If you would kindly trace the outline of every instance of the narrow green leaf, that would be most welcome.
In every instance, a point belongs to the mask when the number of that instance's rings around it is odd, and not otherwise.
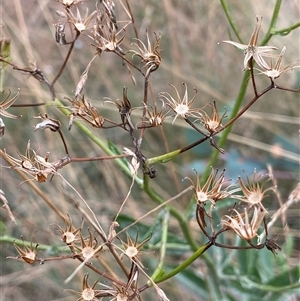
[[[109,149],[113,152],[113,154],[117,155],[121,155],[122,154],[121,150],[111,141],[109,140],[107,141]]]

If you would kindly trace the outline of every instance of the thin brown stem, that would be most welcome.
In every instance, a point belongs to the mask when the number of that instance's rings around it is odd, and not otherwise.
[[[69,154],[67,146],[64,138],[62,133],[60,129],[59,128],[58,132],[63,142],[65,150],[67,155],[69,156]]]
[[[35,107],[47,105],[47,103],[43,102],[41,103],[25,104],[14,104],[9,107]]]
[[[181,153],[185,152],[202,143],[213,136],[214,136],[221,132],[231,125],[232,124],[246,112],[258,99],[269,91],[275,88],[275,86],[273,82],[272,84],[265,89],[256,96],[243,108],[239,111],[235,117],[234,117],[223,126],[223,127],[211,134],[211,136],[206,136],[199,140],[181,149],[180,152]]]
[[[150,72],[146,72],[144,83],[144,97],[143,101],[144,105],[142,119],[143,120],[145,119],[147,112],[148,94],[148,86],[149,82]],[[141,141],[142,138],[145,131],[145,127],[143,127],[140,132],[139,140]]]
[[[256,86],[254,73],[253,68],[253,59],[252,56],[249,62],[250,68],[250,70],[252,83],[254,91],[255,97],[258,97],[257,88]]]
[[[62,168],[67,165],[71,163],[82,162],[103,161],[101,160],[110,160],[128,157],[128,155],[126,154],[120,154],[122,155],[108,156],[92,157],[78,158],[76,157],[74,158],[67,156],[60,160],[55,164],[55,169],[57,170]]]
[[[77,33],[75,38],[73,42],[71,44],[66,57],[59,71],[53,80],[51,84],[52,88],[54,86],[56,82],[59,78],[63,72],[63,70],[64,70],[69,59],[75,44],[76,39],[78,38],[79,34]]]
[[[138,40],[138,31],[136,26],[135,23],[134,15],[133,14],[130,6],[128,0],[126,0],[126,3],[127,7],[131,20],[135,35],[135,36]]]
[[[144,75],[141,69],[136,66],[125,57],[124,55],[117,51],[114,51],[115,55],[116,54],[121,58],[128,64],[134,68],[138,71],[144,76]]]

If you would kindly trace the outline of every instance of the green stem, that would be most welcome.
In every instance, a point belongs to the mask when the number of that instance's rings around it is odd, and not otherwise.
[[[19,246],[21,247],[25,245],[26,246],[31,249],[31,245],[34,249],[37,243],[34,243],[32,242],[14,238],[6,235],[3,236],[0,236],[0,243],[10,243],[10,244],[14,243]],[[43,251],[52,249],[56,251],[54,252],[70,252],[70,249],[65,246],[54,246],[42,244],[38,244],[37,250],[43,250]]]
[[[287,35],[293,30],[299,27],[300,27],[300,22],[297,23],[289,27],[278,30],[273,29],[270,33],[273,35]]]
[[[209,241],[206,245],[202,246],[190,257],[169,273],[159,276],[158,277],[153,279],[155,283],[159,283],[171,278],[177,274],[184,270],[188,267],[198,258],[211,246],[212,246],[212,243],[210,242]]]
[[[231,27],[233,30],[236,36],[241,44],[244,44],[242,38],[240,37],[238,29],[232,17],[230,11],[229,13],[229,9],[225,0],[220,0],[222,6],[228,21],[230,23]]]
[[[167,239],[168,233],[168,224],[170,215],[168,210],[166,210],[164,214],[164,216],[162,224],[162,231],[160,243],[161,243],[160,250],[160,258],[159,263],[157,267],[150,278],[155,279],[161,273],[163,265],[166,252]]]
[[[273,13],[271,21],[267,32],[265,36],[260,45],[262,46],[266,45],[271,38],[273,34],[272,33],[273,29],[275,28],[279,13],[282,0],[277,0],[275,4]]]
[[[176,157],[179,153],[180,155],[181,149],[180,149],[173,151],[166,154],[165,154],[148,159],[147,158],[146,165],[148,166],[152,165],[156,163],[165,163],[172,160],[175,156]]]

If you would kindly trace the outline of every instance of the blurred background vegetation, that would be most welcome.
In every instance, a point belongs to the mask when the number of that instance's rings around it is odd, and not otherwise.
[[[186,82],[191,96],[195,87],[198,91],[195,108],[215,100],[221,112],[226,108],[230,112],[239,90],[243,71],[243,56],[236,48],[218,42],[230,39],[236,40],[219,1],[139,0],[129,0],[140,39],[146,43],[146,29],[154,42],[154,32],[161,33],[162,63],[158,70],[151,75],[149,100],[154,102],[161,91],[173,92],[169,84],[173,84],[183,94],[182,82]],[[266,171],[266,164],[271,164],[277,182],[280,200],[285,202],[299,181],[299,94],[273,90],[261,98],[234,125],[225,148],[226,153],[220,156],[216,168],[226,168],[228,177],[234,180],[245,171],[250,175],[254,168]],[[33,132],[33,127],[37,122],[32,117],[45,112],[53,118],[59,119],[71,156],[84,157],[100,156],[104,153],[74,126],[68,132],[68,119],[53,104],[48,88],[34,79],[8,67],[3,79],[4,97],[10,88],[15,96],[19,87],[22,93],[15,104],[49,103],[48,107],[10,108],[9,113],[23,116],[19,120],[5,119],[6,131],[0,142],[1,149],[14,156],[17,148],[23,154],[29,139],[34,150],[39,149],[40,156],[50,151],[51,160],[58,160],[65,155],[62,143],[57,134],[46,130]],[[46,0],[2,0],[0,4],[1,14],[1,36],[11,40],[11,54],[13,62],[19,66],[29,66],[29,61],[34,61],[51,81],[59,69],[69,48],[55,43],[55,29],[53,25],[59,18],[54,11],[62,9],[58,2]],[[277,261],[270,251],[231,251],[216,249],[210,250],[209,255],[219,265],[228,256],[228,262],[218,276],[223,291],[230,291],[231,298],[223,300],[274,300],[272,294],[256,287],[257,293],[253,297],[253,280],[257,276],[268,280],[284,269],[296,267],[299,259],[299,203],[286,211],[287,228],[280,220],[272,229],[274,235],[280,234],[278,242],[286,248]],[[63,292],[64,288],[80,289],[82,273],[67,285],[63,283],[77,264],[73,262],[56,262],[32,266],[5,258],[9,256],[17,256],[13,244],[1,242],[1,300],[75,300],[76,296]],[[19,185],[23,180],[14,170],[2,168],[0,172],[0,187],[4,192],[17,221],[17,226],[11,222],[5,211],[1,209],[2,232],[17,239],[22,234],[27,241],[33,234],[33,241],[54,246],[62,245],[50,224],[55,223],[64,225],[27,183]],[[130,182],[112,161],[73,163],[59,171],[85,198],[101,221],[102,226],[108,228],[128,191]],[[126,68],[119,57],[111,53],[105,53],[92,64],[84,94],[103,115],[115,120],[119,117],[114,107],[103,103],[105,97],[121,100],[123,86],[128,87],[128,97],[134,106],[140,106],[143,99],[143,78],[133,71],[138,85],[134,85]],[[201,174],[209,160],[213,149],[208,141],[170,162],[156,166],[157,176],[150,184],[166,200],[190,185],[180,180],[187,176],[194,176],[193,167]],[[170,300],[217,300],[209,293],[210,271],[200,257],[186,272],[175,278],[176,285],[171,281],[161,284]],[[153,157],[184,146],[198,139],[199,135],[182,121],[171,126],[172,119],[162,127],[148,130],[141,149],[146,157]],[[255,15],[264,16],[260,37],[266,32],[271,18],[275,1],[262,0],[242,1],[232,0],[227,2],[244,42],[247,43],[255,25]],[[67,66],[56,85],[57,98],[67,105],[63,97],[71,98],[81,75],[95,51],[87,37],[82,36],[77,42]],[[76,197],[58,176],[37,186],[64,212],[70,214],[76,227],[81,223],[81,215],[66,200],[66,194]],[[135,187],[124,209],[124,224],[128,214],[129,222],[136,219],[156,206],[143,191]],[[281,49],[285,44],[287,48],[283,66],[299,59],[299,28],[286,35],[275,35],[269,44]],[[285,28],[299,22],[300,1],[291,0],[282,2],[277,25],[278,29]],[[107,130],[92,129],[95,136],[112,142],[120,148],[133,146],[129,135],[118,128]],[[278,81],[279,85],[296,89],[300,83],[300,68],[286,73]],[[190,254],[188,250],[169,251],[167,261],[170,266],[182,261]],[[273,195],[267,199],[265,205],[271,216],[280,205],[278,198]],[[159,251],[143,256],[150,274],[158,259]],[[127,26],[123,50],[130,49],[134,34],[132,26]],[[185,195],[172,205],[181,210],[188,204],[191,195]],[[120,3],[116,0],[118,20],[129,21],[128,17]],[[193,218],[190,224],[197,241],[205,242]],[[231,281],[226,273],[234,275],[251,274],[253,278]],[[260,75],[256,75],[259,89],[266,87],[269,82]],[[144,220],[145,232],[156,219],[154,214]],[[180,236],[178,225],[171,220],[169,232]],[[293,292],[282,296],[283,300],[299,300]],[[253,93],[250,84],[244,102],[252,99]],[[296,271],[291,274],[286,273],[287,284],[293,281]],[[95,1],[86,1],[83,5],[93,10]],[[142,296],[147,300],[154,300],[149,291]],[[258,267],[264,267],[264,278]],[[7,166],[6,162],[0,159],[1,166]],[[238,299],[241,291],[245,299]],[[52,247],[48,252],[56,252]]]

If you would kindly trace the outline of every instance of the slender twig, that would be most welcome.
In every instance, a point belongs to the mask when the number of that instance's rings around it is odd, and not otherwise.
[[[63,70],[64,70],[69,59],[75,44],[77,37],[78,39],[79,34],[78,32],[74,40],[71,44],[68,51],[67,56],[66,56],[64,61],[60,69],[55,77],[51,83],[52,88],[63,72]]]
[[[126,0],[126,3],[128,11],[130,15],[131,20],[135,34],[136,39],[138,39],[138,31],[136,26],[135,23],[134,15],[133,14],[128,0]]]
[[[144,101],[143,99],[144,106],[142,116],[142,120],[144,120],[146,116],[147,112],[148,94],[148,88],[150,72],[146,72],[145,78],[144,81]],[[145,127],[142,127],[140,132],[139,139],[140,140],[141,140],[145,131]]]
[[[254,92],[255,97],[258,97],[257,89],[256,86],[254,73],[253,68],[253,59],[251,56],[249,63],[251,76],[252,84]]]
[[[58,129],[58,132],[61,138],[66,152],[67,156],[69,156],[69,152],[64,138],[62,133],[60,129]]]

